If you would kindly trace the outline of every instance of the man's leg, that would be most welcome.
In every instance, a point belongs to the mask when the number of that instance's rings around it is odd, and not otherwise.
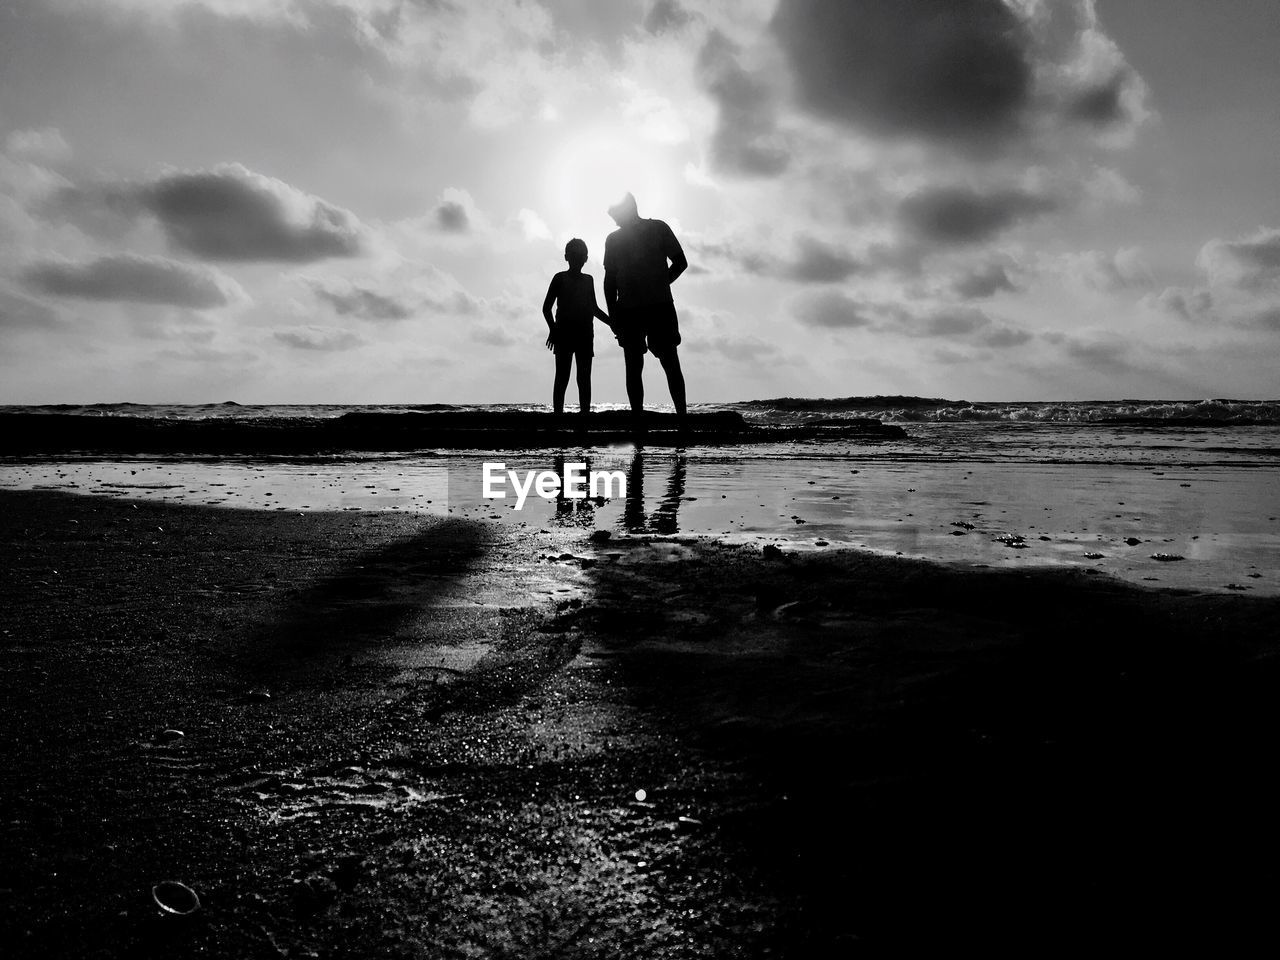
[[[626,389],[632,412],[637,417],[642,415],[644,394],[642,373],[644,364],[644,347],[637,349],[629,346],[624,352],[624,358],[626,374]]]
[[[556,351],[555,358],[556,367],[553,388],[553,409],[556,414],[563,413],[565,395],[569,381],[573,356],[572,352],[566,351]]]
[[[584,350],[577,355],[577,383],[579,395],[579,407],[582,414],[589,413],[591,408],[591,382],[592,356],[588,350]]]
[[[678,349],[675,345],[664,349],[658,356],[666,375],[671,397],[677,415],[683,423],[686,415],[686,391],[684,379],[678,356]]]

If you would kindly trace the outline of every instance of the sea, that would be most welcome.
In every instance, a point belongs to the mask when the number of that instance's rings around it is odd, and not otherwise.
[[[507,450],[436,450],[296,456],[113,456],[65,454],[0,458],[0,489],[50,489],[90,496],[154,500],[253,510],[389,510],[460,517],[482,523],[562,532],[571,546],[596,530],[657,538],[708,538],[801,551],[853,549],[979,566],[1074,567],[1155,587],[1280,595],[1280,400],[1227,399],[988,402],[897,396],[816,399],[788,398],[691,405],[691,412],[735,411],[754,424],[784,426],[869,418],[902,427],[901,438],[869,439],[854,432],[847,438],[677,448],[624,444]],[[0,407],[0,412],[195,420],[296,422],[299,426],[352,412],[411,413],[446,411],[489,413],[548,409],[540,404],[428,405],[246,405],[229,402],[203,405],[105,404]],[[485,496],[485,470],[560,474],[573,463],[625,478],[626,490],[595,498],[541,497]]]

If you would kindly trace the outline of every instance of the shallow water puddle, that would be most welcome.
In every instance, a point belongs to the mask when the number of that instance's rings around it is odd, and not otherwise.
[[[1001,566],[1055,565],[1094,569],[1126,579],[1168,586],[1276,594],[1280,586],[1280,470],[1204,463],[1136,463],[891,459],[875,456],[768,456],[747,451],[616,448],[509,454],[504,461],[509,469],[562,468],[566,461],[585,462],[591,470],[619,471],[628,478],[625,496],[605,500],[529,497],[519,510],[513,498],[485,499],[481,468],[490,453],[306,461],[40,461],[0,464],[0,489],[59,489],[80,494],[271,510],[386,510],[435,514],[499,525],[514,537],[512,554],[541,550],[518,584],[482,583],[458,602],[510,607],[586,594],[594,562],[611,562],[606,544],[586,548],[582,541],[594,529],[666,542],[679,535],[805,550],[846,547],[946,561]],[[1169,564],[1156,555],[1184,556],[1186,562]]]

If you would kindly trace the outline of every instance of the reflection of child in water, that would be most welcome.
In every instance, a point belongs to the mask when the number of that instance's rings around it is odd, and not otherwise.
[[[562,414],[572,362],[577,358],[577,378],[580,412],[587,413],[590,409],[590,382],[594,334],[593,321],[597,317],[612,327],[609,317],[597,305],[592,276],[581,272],[589,254],[585,242],[576,238],[566,244],[564,258],[570,269],[557,273],[552,279],[541,310],[550,330],[546,343],[548,349],[554,351],[556,363],[553,391],[554,411]],[[554,320],[551,312],[553,304],[557,307]]]

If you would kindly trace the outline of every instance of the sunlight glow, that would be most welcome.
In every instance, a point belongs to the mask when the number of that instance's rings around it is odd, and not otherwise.
[[[606,211],[628,191],[635,195],[642,216],[661,209],[667,209],[676,201],[675,193],[682,185],[682,167],[671,154],[671,148],[633,136],[629,131],[598,129],[570,136],[559,150],[553,153],[547,173],[548,222],[556,238],[586,235],[596,237],[615,228]],[[602,251],[592,251],[595,260]]]

